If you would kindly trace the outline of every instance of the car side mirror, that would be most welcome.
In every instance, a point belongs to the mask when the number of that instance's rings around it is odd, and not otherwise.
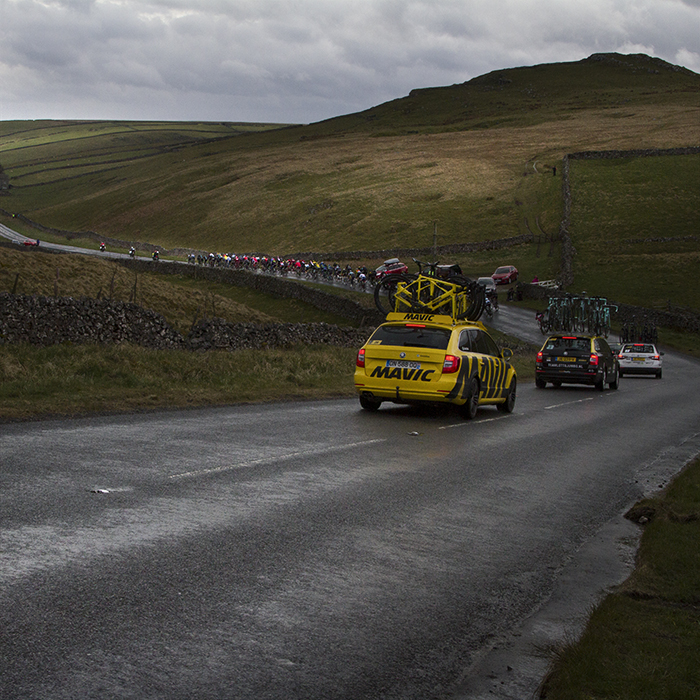
[[[509,348],[504,348],[501,352],[501,356],[503,360],[509,361],[513,356],[513,351]]]

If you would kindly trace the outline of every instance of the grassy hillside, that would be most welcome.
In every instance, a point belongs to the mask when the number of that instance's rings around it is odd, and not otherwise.
[[[607,296],[633,304],[662,306],[667,303],[700,309],[700,290],[695,284],[685,284],[693,270],[700,270],[700,154],[680,157],[654,157],[613,160],[572,161],[571,182],[575,197],[570,230],[577,250],[574,267],[576,290],[604,290]]]
[[[700,76],[647,56],[603,55],[576,62],[497,71],[456,86],[415,90],[408,96],[363,112],[310,125],[274,129],[230,124],[46,123],[0,123],[0,162],[11,179],[11,195],[0,199],[0,206],[50,226],[72,230],[90,230],[122,240],[151,242],[162,249],[180,246],[206,250],[286,254],[431,246],[435,221],[440,244],[467,242],[558,230],[561,213],[561,180],[552,172],[567,152],[592,149],[665,148],[700,144]],[[659,220],[659,206],[687,208],[698,197],[693,187],[669,188],[668,177],[677,178],[682,168],[642,168],[650,186],[635,194],[635,221],[622,216],[614,231],[605,225],[605,235],[624,241],[639,237],[639,220]],[[543,279],[556,272],[556,257],[537,257],[533,245],[459,260],[469,272],[491,272],[498,262],[511,262]],[[624,172],[612,183],[609,169],[595,167],[589,189],[609,192],[606,204],[617,209],[615,185],[625,179]],[[696,234],[697,226],[685,218],[675,235]],[[615,291],[590,287],[609,278],[583,279],[592,292],[611,295]],[[587,208],[584,225],[595,226]],[[584,275],[589,262],[582,258],[580,270]]]

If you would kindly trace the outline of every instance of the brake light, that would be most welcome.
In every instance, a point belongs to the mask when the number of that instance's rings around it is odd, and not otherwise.
[[[356,366],[359,367],[364,368],[365,366],[365,349],[363,348],[358,351],[358,352],[356,360]]]
[[[593,353],[590,357],[589,362],[590,365],[598,365],[599,361],[599,359],[598,355],[594,354]]]
[[[456,356],[450,355],[446,355],[444,360],[443,367],[443,374],[448,373],[452,373],[456,372],[459,368],[460,364],[460,358]]]
[[[575,336],[563,336],[562,339],[567,340],[576,340],[579,339]]]
[[[536,359],[536,363],[542,363],[543,361],[543,352],[541,351],[539,352],[538,353]]]
[[[654,360],[658,360],[657,361],[661,359],[659,354],[658,356],[658,354],[654,356]]]
[[[426,325],[424,324],[405,324],[405,327],[410,328],[426,328]]]

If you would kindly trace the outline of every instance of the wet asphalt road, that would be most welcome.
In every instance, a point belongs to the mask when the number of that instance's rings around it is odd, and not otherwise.
[[[667,353],[663,380],[623,378],[618,392],[576,388],[536,390],[530,382],[519,387],[515,413],[507,417],[486,407],[471,424],[448,412],[435,414],[404,407],[384,407],[376,414],[363,413],[355,400],[253,406],[0,426],[0,698],[42,700],[131,698],[208,699],[450,698],[462,686],[470,668],[495,637],[518,625],[547,598],[563,567],[580,546],[642,494],[669,477],[658,473],[659,458],[697,433],[700,422],[700,364]]]

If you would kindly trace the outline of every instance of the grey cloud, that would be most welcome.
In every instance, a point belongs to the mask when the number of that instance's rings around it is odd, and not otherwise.
[[[589,0],[584,4],[555,0],[356,0],[352,3],[315,0],[89,0],[41,2],[33,0],[3,0],[3,22],[0,32],[0,118],[63,117],[96,117],[94,109],[118,111],[121,117],[189,119],[233,119],[264,121],[312,121],[361,109],[407,94],[412,88],[460,82],[493,69],[546,62],[577,60],[597,51],[646,51],[700,71],[700,0]]]

